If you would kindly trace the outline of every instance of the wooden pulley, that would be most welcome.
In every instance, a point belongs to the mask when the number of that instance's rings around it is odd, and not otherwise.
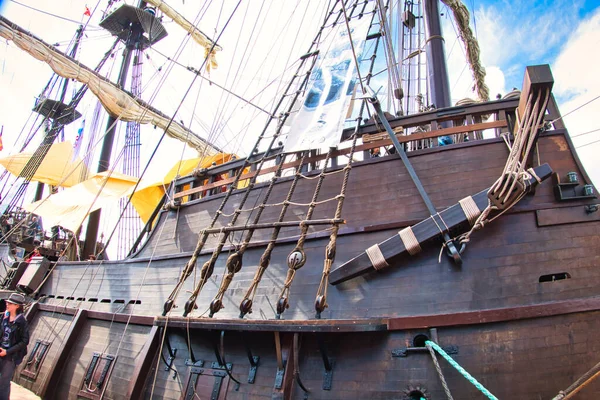
[[[488,193],[488,198],[493,206],[500,210],[502,210],[515,202],[525,191],[526,187],[523,182],[517,174],[509,172],[503,175],[501,179],[492,187]],[[503,187],[509,188],[513,187],[509,195],[507,195],[506,191],[502,191]]]
[[[398,100],[402,100],[404,97],[404,93],[402,88],[395,88],[393,91],[394,97]]]
[[[288,268],[296,270],[302,267],[306,262],[306,256],[304,251],[300,248],[295,248],[289,255],[287,259]]]
[[[315,309],[318,314],[319,314],[325,310],[328,306],[326,302],[326,297],[323,295],[319,295],[316,297],[315,304]]]
[[[185,317],[191,313],[196,307],[195,300],[196,299],[195,296],[192,296],[186,303],[184,308],[184,312],[183,316]]]
[[[208,260],[203,266],[201,270],[201,278],[204,282],[205,281],[211,276],[214,270],[214,261]]]
[[[242,258],[239,252],[235,252],[229,256],[227,260],[226,265],[228,272],[232,273],[236,273],[240,271],[242,267]]]
[[[246,298],[241,301],[239,309],[240,309],[240,318],[242,318],[247,314],[252,313],[252,309],[253,301],[247,298]]]
[[[213,299],[209,307],[210,310],[209,317],[213,317],[212,316],[223,308],[224,308],[222,301],[218,298],[214,298],[216,299]]]
[[[289,305],[288,298],[284,296],[279,298],[276,309],[277,309],[277,314],[278,318],[285,310],[289,308]]]
[[[166,316],[171,309],[173,308],[174,304],[174,300],[170,299],[169,299],[164,303],[162,316]]]

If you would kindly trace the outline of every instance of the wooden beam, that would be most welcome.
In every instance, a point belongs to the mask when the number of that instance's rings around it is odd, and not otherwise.
[[[30,325],[32,321],[35,317],[40,308],[40,304],[37,300],[36,302],[32,303],[30,307],[26,313],[25,312],[25,317]]]
[[[539,226],[551,226],[564,224],[568,224],[597,221],[600,220],[600,212],[587,212],[584,205],[577,205],[579,206],[546,209],[540,210],[536,210],[537,224]]]
[[[140,352],[133,371],[128,389],[127,394],[125,398],[133,400],[141,399],[144,393],[144,388],[147,377],[157,353],[159,347],[160,329],[158,326],[153,326],[147,336],[147,339],[144,346]]]
[[[64,338],[55,358],[52,363],[46,378],[38,394],[43,398],[47,400],[52,400],[56,394],[61,376],[69,358],[70,353],[73,348],[79,334],[87,319],[87,311],[79,308]]]
[[[293,340],[292,342],[293,334],[288,334],[282,335],[278,332],[275,332],[275,335],[280,335],[280,343],[281,350],[283,361],[285,368],[281,389],[273,388],[271,400],[291,400],[294,390],[295,383],[294,380],[294,355],[292,349]]]
[[[379,318],[364,320],[268,320],[232,319],[197,318],[169,316],[168,318],[160,316],[155,319],[155,325],[159,326],[163,326],[167,325],[172,328],[186,328],[209,330],[250,331],[260,331],[299,332],[336,332],[379,331],[386,330],[387,323],[385,319]]]
[[[439,123],[456,119],[460,119],[470,115],[478,115],[493,114],[501,112],[511,112],[515,110],[518,105],[518,99],[506,99],[502,100],[496,100],[484,103],[478,103],[457,107],[436,110],[404,116],[389,120],[390,125],[394,128],[401,126],[405,128],[418,126],[430,123],[433,121]],[[379,132],[381,127],[373,122],[372,124],[361,126],[359,130],[358,135],[370,134]],[[344,130],[342,136],[342,141],[347,140],[354,134],[355,128],[351,127]]]
[[[484,310],[420,316],[410,316],[406,317],[390,318],[388,322],[388,330],[424,329],[432,327],[444,327],[486,324],[498,322],[507,322],[518,320],[547,317],[576,313],[596,311],[600,310],[600,297],[590,297],[592,298],[547,302],[533,305]]]
[[[335,285],[366,273],[376,271],[368,255],[364,252],[358,256],[351,260],[343,264],[331,272],[330,277],[330,284]],[[420,245],[441,236],[440,228],[443,224],[439,222],[440,218],[436,217],[436,221],[431,217],[418,223],[411,228]],[[399,235],[394,235],[378,245],[384,258],[389,264],[393,264],[396,259],[401,256],[408,253],[408,251]],[[467,218],[460,204],[456,204],[440,212],[441,219],[448,228],[452,229],[467,223]],[[489,189],[485,189],[472,197],[480,212],[484,210],[488,204],[488,198],[487,193]],[[552,169],[547,164],[535,168],[536,175],[542,180],[547,179],[552,173]],[[534,177],[529,180],[529,187],[535,186],[538,183]]]
[[[124,323],[128,322],[133,324],[151,326],[154,322],[154,317],[142,315],[134,315],[119,313],[91,310],[87,310],[87,318]],[[75,315],[79,309],[70,307],[46,304],[39,304],[39,310],[71,315]]]
[[[351,332],[346,328],[350,323],[356,327],[352,332],[371,331],[388,331],[414,329],[422,329],[434,327],[446,327],[487,324],[498,322],[509,322],[515,320],[550,317],[568,314],[587,312],[600,311],[600,296],[581,299],[575,299],[547,302],[531,305],[440,314],[405,316],[388,318],[377,318],[346,320],[261,320],[211,320],[207,318],[192,318],[170,317],[168,323],[171,328],[177,327],[195,329],[225,329],[245,331],[299,332],[344,333]],[[157,326],[164,326],[166,318],[158,317],[156,322]],[[285,353],[286,346],[282,345],[282,349]]]

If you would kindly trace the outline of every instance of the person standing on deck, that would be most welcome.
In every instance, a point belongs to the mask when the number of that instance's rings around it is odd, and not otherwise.
[[[0,340],[0,400],[9,400],[10,394],[11,380],[17,365],[20,364],[27,353],[27,348],[29,341],[29,330],[27,322],[22,312],[25,299],[22,294],[13,293],[6,301],[6,310],[2,317],[0,324],[1,339]]]

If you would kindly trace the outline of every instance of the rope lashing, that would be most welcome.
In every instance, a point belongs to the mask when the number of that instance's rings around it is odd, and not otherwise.
[[[389,265],[385,259],[378,244],[374,244],[374,245],[366,249],[366,253],[373,266],[376,270],[380,270],[389,266]]]
[[[538,129],[542,125],[551,91],[547,89],[538,93],[530,93],[526,104],[525,111],[520,119],[519,128],[514,136],[514,141],[511,146],[508,140],[508,136],[502,136],[509,149],[509,155],[502,174],[492,186],[488,192],[488,205],[477,218],[469,231],[455,238],[462,244],[468,243],[473,232],[482,228],[508,211],[525,196],[527,189],[524,183],[526,178],[533,177],[540,183],[542,182],[531,168],[525,170],[525,165],[533,147]],[[467,211],[463,208],[468,219]],[[495,215],[489,217],[493,211]]]
[[[453,398],[442,371],[434,350],[431,346],[427,346],[428,349],[430,353],[437,372],[444,390],[448,399],[449,400],[453,400]]]
[[[407,227],[398,232],[398,233],[403,244],[410,255],[414,255],[420,252],[421,248],[419,242],[416,237],[411,227]]]
[[[472,197],[469,196],[459,200],[459,203],[468,220],[470,225],[472,226],[476,223],[477,219],[481,213],[481,212]]]
[[[472,384],[485,395],[488,399],[493,400],[499,400],[480,383],[453,359],[438,345],[429,340],[424,343],[430,351],[433,349],[438,352],[441,356]]]
[[[540,185],[542,182],[542,180],[538,177],[533,168],[528,168],[527,171],[532,177],[536,179],[536,180]]]

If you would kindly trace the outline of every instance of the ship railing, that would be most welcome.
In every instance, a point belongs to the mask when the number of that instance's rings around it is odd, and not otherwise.
[[[516,120],[515,112],[519,104],[519,97],[434,110],[422,113],[394,118],[388,121],[396,133],[398,139],[408,153],[425,149],[432,151],[441,146],[452,147],[499,137],[503,134],[512,134]],[[284,163],[282,170],[282,177],[293,175],[301,157],[301,153],[283,154],[283,147],[274,147],[268,154],[256,153],[249,158],[249,167],[242,158],[199,171],[195,171],[192,175],[178,179],[174,186],[172,198],[178,205],[215,196],[226,192],[235,181],[237,174],[244,169],[235,189],[242,189],[246,187],[249,180],[255,177],[258,183],[270,180],[280,164]],[[391,143],[381,124],[370,122],[360,127],[357,132],[362,142],[357,145],[353,158],[356,161],[366,160],[378,152],[380,156],[393,155]],[[344,165],[351,150],[350,140],[356,128],[348,128],[343,131],[341,145],[334,151],[327,167],[336,168]],[[324,161],[327,155],[312,149],[305,159],[301,172],[308,175],[325,167]],[[553,97],[551,96],[545,120],[554,122],[548,129],[557,129],[564,128],[559,118],[558,110]],[[255,167],[264,156],[265,160],[261,171],[257,172]]]

